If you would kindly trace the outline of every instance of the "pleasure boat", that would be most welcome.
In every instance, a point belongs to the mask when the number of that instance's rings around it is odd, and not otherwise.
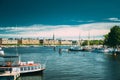
[[[6,72],[9,73],[19,72],[21,76],[22,75],[28,75],[32,74],[30,75],[38,74],[43,72],[44,69],[45,71],[45,64],[35,63],[34,62],[34,61],[23,62],[19,59],[21,59],[19,55],[5,55],[3,50],[0,49],[0,61],[1,59],[0,64],[0,75]]]
[[[95,50],[94,48],[92,52],[105,53],[112,53],[114,50],[111,48],[95,48]]]
[[[70,47],[69,50],[70,51],[82,51],[82,47],[78,46],[72,46],[74,47]]]

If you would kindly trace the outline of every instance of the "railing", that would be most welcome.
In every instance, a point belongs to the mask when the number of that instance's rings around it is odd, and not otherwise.
[[[25,66],[21,67],[21,71],[23,72],[32,71],[40,70],[44,70],[46,66],[44,65],[46,64],[40,64],[37,66]]]

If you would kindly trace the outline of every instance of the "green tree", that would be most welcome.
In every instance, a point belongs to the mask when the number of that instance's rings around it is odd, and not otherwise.
[[[108,45],[108,41],[107,43],[108,39],[108,34],[107,34],[105,35],[104,36],[104,40],[103,45]]]
[[[105,44],[111,47],[116,48],[120,45],[120,27],[118,26],[113,26],[110,30],[110,31],[107,35],[103,36],[105,37],[104,44]]]

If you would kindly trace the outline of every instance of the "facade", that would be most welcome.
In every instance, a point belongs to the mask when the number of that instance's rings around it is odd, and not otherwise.
[[[9,44],[7,45],[17,44],[19,42],[15,39],[11,38],[0,38],[0,44],[2,45],[4,45]]]
[[[43,41],[43,45],[59,45],[60,44],[59,40],[48,39],[44,39]]]
[[[61,45],[72,45],[72,41],[70,40],[61,40],[60,43],[61,41]]]
[[[15,44],[23,45],[41,45],[39,44],[44,45],[72,45],[73,44],[72,40],[61,40],[47,39],[40,39],[40,40],[36,38],[37,39],[29,38],[22,38],[18,39],[8,38],[0,38],[0,45],[17,45]]]
[[[40,43],[39,39],[26,38],[23,39],[23,38],[19,40],[18,39],[18,44],[28,45],[31,44],[39,45]]]

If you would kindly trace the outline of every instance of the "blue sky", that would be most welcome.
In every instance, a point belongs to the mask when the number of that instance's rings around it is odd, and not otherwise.
[[[88,36],[88,33],[92,34],[90,35],[96,38],[102,38],[103,35],[108,33],[110,28],[115,25],[120,25],[120,5],[119,7],[120,0],[0,0],[0,37],[41,37],[50,38],[54,33],[56,36],[56,38],[69,39],[77,39],[79,35],[84,38]]]

